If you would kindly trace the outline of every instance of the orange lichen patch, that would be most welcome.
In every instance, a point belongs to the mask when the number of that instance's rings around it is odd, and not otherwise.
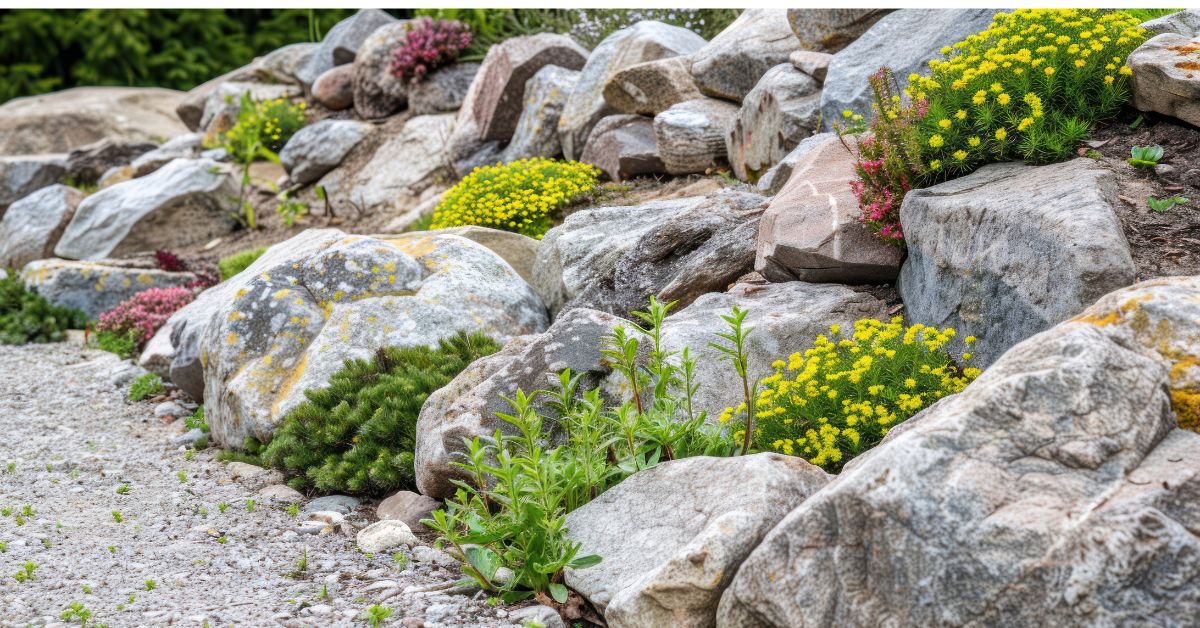
[[[1200,432],[1200,391],[1188,389],[1172,389],[1169,394],[1179,427],[1193,431]]]
[[[1200,70],[1200,62],[1190,61],[1185,62],[1180,62],[1175,64],[1176,68],[1187,70]]]
[[[420,258],[428,255],[436,251],[438,247],[435,238],[426,236],[422,237],[409,237],[383,240],[391,244],[405,253],[415,258]]]
[[[307,364],[307,355],[303,355],[292,371],[283,381],[279,387],[275,398],[276,400],[272,405],[272,414],[278,415],[280,406],[283,400],[287,398],[290,393],[305,371]]]
[[[1103,315],[1097,314],[1080,315],[1071,320],[1074,322],[1086,323],[1101,327],[1108,326],[1123,321],[1126,314],[1139,309],[1142,302],[1153,299],[1153,294],[1145,294],[1134,297],[1123,303],[1115,310]]]

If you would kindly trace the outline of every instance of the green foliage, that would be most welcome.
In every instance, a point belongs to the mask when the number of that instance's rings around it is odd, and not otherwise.
[[[1139,22],[1143,22],[1147,21],[1182,11],[1184,9],[1166,9],[1137,8],[1133,9],[1122,9],[1122,11],[1136,18]]]
[[[137,351],[138,335],[136,330],[117,331],[109,330],[102,330],[94,333],[92,338],[96,348],[113,353],[124,359],[132,358]]]
[[[292,476],[291,485],[298,489],[314,488],[321,491],[378,494],[414,486],[413,456],[416,420],[426,397],[446,384],[474,360],[495,352],[500,347],[485,336],[460,334],[439,343],[438,347],[381,348],[371,360],[351,360],[333,376],[327,388],[306,391],[307,401],[286,415],[262,454],[263,462]]]
[[[1150,145],[1148,146],[1135,146],[1131,147],[1131,158],[1127,159],[1128,163],[1136,167],[1152,169],[1157,165],[1164,155],[1164,150],[1162,146],[1158,145]]]
[[[86,316],[78,310],[53,306],[38,294],[25,288],[15,269],[9,269],[7,278],[0,279],[0,344],[16,344],[58,342],[65,339],[65,330],[83,328],[87,321]]]
[[[218,452],[216,459],[225,462],[242,462],[258,466],[266,466],[261,458],[264,447],[262,443],[257,439],[251,436],[244,439],[242,450],[227,449]],[[224,513],[224,508],[222,504],[220,512]]]
[[[127,398],[131,401],[140,401],[160,393],[164,390],[163,383],[161,377],[152,373],[147,373],[133,380],[127,393]]]
[[[508,426],[509,435],[498,429],[490,439],[466,439],[466,462],[456,463],[471,480],[459,482],[455,497],[423,523],[441,534],[440,543],[449,543],[461,559],[467,580],[509,603],[543,592],[561,603],[567,600],[561,572],[566,567],[581,569],[601,562],[597,556],[579,556],[579,545],[565,538],[565,514],[583,505],[633,473],[656,465],[660,461],[700,455],[731,455],[737,448],[719,428],[705,425],[706,414],[693,412],[692,398],[697,386],[693,380],[695,360],[685,351],[678,354],[664,349],[660,325],[670,306],[652,300],[648,311],[635,313],[647,326],[631,324],[632,332],[618,326],[602,350],[607,362],[624,378],[631,399],[615,405],[605,404],[598,389],[580,392],[580,377],[566,371],[559,375],[557,390],[519,391],[510,399],[511,413],[496,413]],[[497,577],[501,566],[512,570],[514,577],[502,580]],[[637,356],[648,355],[642,364]]]
[[[241,272],[255,261],[267,250],[265,246],[260,248],[244,250],[222,258],[218,262],[218,266],[222,281],[228,280],[235,275]]]
[[[393,613],[392,609],[375,604],[364,611],[362,618],[373,628],[378,628],[384,620],[390,617]]]
[[[1187,205],[1191,200],[1185,197],[1177,196],[1161,199],[1156,198],[1152,196],[1148,196],[1146,200],[1149,208],[1158,213],[1165,213],[1177,205]]]
[[[191,416],[185,418],[185,427],[190,430],[193,429],[199,429],[205,433],[209,433],[210,428],[205,419],[205,413],[204,406],[199,406]]]
[[[276,207],[276,212],[284,222],[287,227],[292,227],[297,218],[306,214],[309,212],[309,205],[305,202],[301,200],[292,198],[285,192],[278,196],[279,203]]]

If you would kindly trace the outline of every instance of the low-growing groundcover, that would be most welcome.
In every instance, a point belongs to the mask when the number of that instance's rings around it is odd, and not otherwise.
[[[17,344],[59,342],[66,338],[65,331],[69,329],[81,329],[87,324],[87,317],[83,312],[69,308],[53,306],[37,293],[26,288],[17,276],[17,271],[9,269],[6,277],[0,280],[0,344]]]
[[[290,485],[297,489],[362,494],[381,494],[415,485],[414,467],[415,425],[425,398],[451,380],[471,362],[499,350],[498,344],[483,335],[459,333],[433,347],[381,348],[371,360],[352,360],[333,375],[327,388],[306,391],[307,401],[286,415],[261,454],[262,461],[291,475]]]
[[[170,316],[193,300],[196,293],[191,287],[174,287],[149,289],[137,293],[101,315],[95,326],[95,340],[98,347],[118,354],[124,358],[129,358],[144,347]]]
[[[244,250],[230,255],[220,259],[218,265],[221,280],[224,281],[229,279],[244,270],[260,257],[266,251],[266,247]]]

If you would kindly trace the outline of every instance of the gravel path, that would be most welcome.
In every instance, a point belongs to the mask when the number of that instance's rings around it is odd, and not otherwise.
[[[394,610],[384,626],[513,626],[506,610],[489,606],[482,597],[423,590],[457,579],[457,567],[437,565],[431,558],[449,558],[426,548],[385,556],[369,556],[356,550],[351,529],[299,535],[295,530],[306,518],[291,515],[286,505],[254,496],[254,487],[235,482],[212,450],[196,452],[190,461],[183,450],[169,445],[183,428],[153,418],[153,403],[128,403],[110,381],[110,373],[119,362],[113,355],[64,344],[0,348],[0,515],[0,626],[64,625],[61,614],[76,602],[92,613],[88,625],[131,626],[365,626],[361,613],[374,603]],[[360,525],[368,523],[373,509],[365,509],[347,519]],[[15,576],[28,563],[35,565],[32,578],[22,583]],[[295,573],[307,547],[307,571]]]

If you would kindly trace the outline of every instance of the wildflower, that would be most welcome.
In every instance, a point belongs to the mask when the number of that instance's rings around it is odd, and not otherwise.
[[[1052,66],[1046,66],[1048,67],[1044,68],[1044,73],[1048,76],[1052,76],[1055,72],[1055,68]]]
[[[964,161],[968,157],[968,153],[964,150],[959,149],[953,153],[953,157],[958,161]]]
[[[947,119],[943,119],[938,122],[938,126],[943,129],[949,129],[952,124],[951,120]]]
[[[928,143],[930,147],[937,148],[943,146],[944,142],[944,138],[939,134],[935,134],[929,138]]]
[[[1007,135],[1007,131],[1002,127],[996,130],[994,135],[996,139],[1002,141],[1006,139]]]
[[[968,145],[972,147],[977,147],[981,144],[981,140],[978,136],[973,136],[968,139]]]
[[[997,96],[997,102],[1003,106],[1007,106],[1011,102],[1011,98],[1009,94],[1005,93],[1002,93]]]

